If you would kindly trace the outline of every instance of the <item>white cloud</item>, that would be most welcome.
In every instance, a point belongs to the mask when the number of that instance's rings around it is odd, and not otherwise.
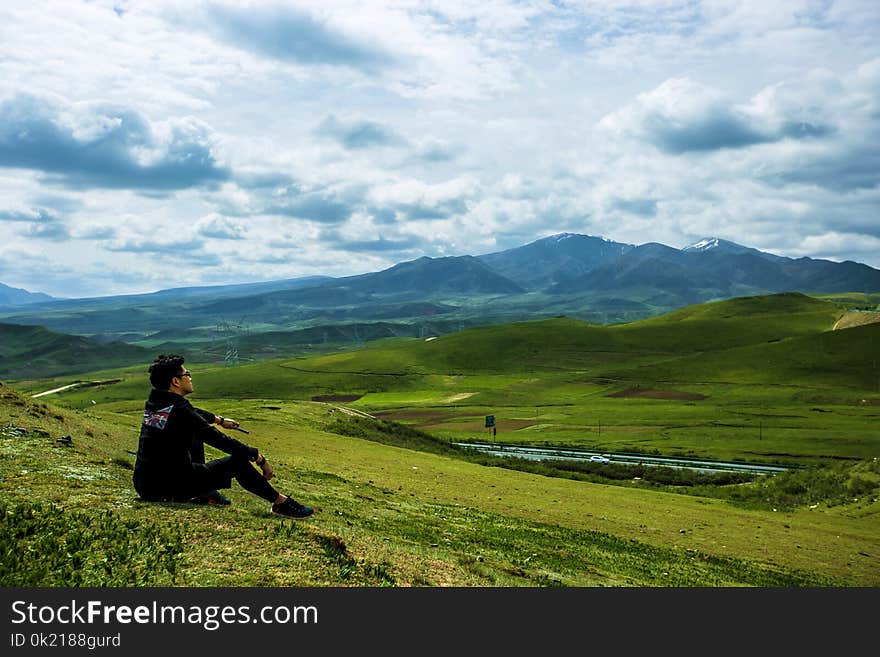
[[[214,213],[212,213],[200,219],[196,222],[196,229],[197,233],[204,237],[226,240],[240,240],[246,237],[247,230],[243,224],[227,217]]]
[[[807,235],[801,240],[799,245],[792,249],[794,255],[807,255],[811,257],[819,257],[838,261],[846,259],[853,254],[867,256],[880,251],[880,237],[875,235],[843,234],[832,231],[819,234]]]
[[[0,166],[29,169],[56,178],[62,183],[77,187],[106,187],[128,189],[171,190],[212,183],[228,178],[228,173],[215,157],[215,139],[209,127],[194,117],[181,117],[154,124],[136,110],[102,103],[68,103],[62,98],[19,94],[0,101]]]
[[[582,232],[630,243],[657,241],[677,247],[711,234],[777,253],[859,260],[880,268],[878,210],[880,119],[880,7],[871,0],[741,2],[714,0],[570,0],[551,4],[525,0],[398,0],[392,3],[357,0],[242,2],[211,0],[137,2],[45,0],[0,6],[5,48],[0,56],[0,219],[8,237],[0,246],[0,282],[36,291],[93,295],[213,282],[229,283],[317,274],[343,275],[378,269],[421,255],[459,255],[513,247],[553,232]]]

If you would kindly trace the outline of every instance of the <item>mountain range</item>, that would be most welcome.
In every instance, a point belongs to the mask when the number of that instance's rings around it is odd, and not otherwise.
[[[44,301],[52,301],[54,298],[47,294],[30,292],[24,289],[11,287],[0,283],[0,308],[39,302]]]
[[[602,323],[630,321],[656,315],[688,305],[736,297],[792,292],[815,294],[880,292],[880,271],[861,263],[778,256],[717,238],[705,238],[680,250],[658,243],[632,245],[586,235],[563,233],[540,239],[520,247],[479,256],[421,257],[377,272],[345,277],[313,277],[237,285],[179,288],[144,294],[86,299],[46,300],[45,295],[0,297],[0,322],[42,325],[61,332],[154,346],[161,341],[216,341],[234,323],[236,334],[308,330],[322,327],[389,322],[388,334],[412,334],[416,325],[421,332],[440,333],[470,325],[565,315]]]

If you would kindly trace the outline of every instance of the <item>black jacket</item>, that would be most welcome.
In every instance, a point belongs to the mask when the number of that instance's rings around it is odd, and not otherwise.
[[[258,450],[228,436],[214,428],[215,414],[194,407],[181,395],[168,391],[153,389],[146,402],[141,425],[139,443],[133,478],[135,488],[142,497],[175,494],[193,473],[193,465],[190,450],[194,440],[200,440],[224,452],[251,460],[257,457]]]

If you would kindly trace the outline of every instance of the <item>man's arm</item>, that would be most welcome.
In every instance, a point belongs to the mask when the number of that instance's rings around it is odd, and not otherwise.
[[[257,448],[245,444],[225,434],[214,426],[208,425],[204,425],[204,427],[196,433],[196,437],[206,443],[224,452],[235,455],[246,453],[249,460],[255,460],[259,453]]]
[[[240,423],[231,418],[220,416],[208,411],[196,407],[192,407],[195,412],[200,416],[209,424],[215,424],[225,428],[234,429],[239,427]]]
[[[224,434],[213,425],[223,422],[223,426],[231,428],[237,425],[236,421],[218,416],[187,404],[189,408],[181,409],[189,415],[188,424],[190,425],[193,438],[200,440],[224,452],[234,455],[246,455],[248,459],[252,461],[258,457],[258,450]]]

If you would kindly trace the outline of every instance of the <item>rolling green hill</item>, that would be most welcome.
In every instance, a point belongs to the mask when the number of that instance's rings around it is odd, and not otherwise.
[[[252,359],[282,356],[292,350],[303,353],[331,351],[352,342],[359,346],[378,339],[379,351],[363,350],[353,364],[348,351],[317,360],[313,369],[334,370],[338,360],[344,370],[383,373],[418,372],[453,373],[460,370],[488,372],[515,371],[527,366],[545,370],[595,368],[596,364],[673,354],[702,352],[781,340],[830,329],[845,312],[839,304],[794,293],[743,298],[688,307],[662,316],[620,325],[598,325],[564,317],[508,324],[495,324],[443,335],[428,344],[414,337],[420,334],[417,326],[388,323],[352,323],[283,332],[262,332],[240,335],[235,342]],[[10,379],[35,378],[77,373],[149,360],[152,352],[184,352],[199,360],[223,360],[228,346],[226,340],[193,330],[193,341],[182,342],[155,339],[149,350],[116,342],[100,343],[77,336],[66,336],[42,328],[3,324],[0,328],[3,343],[0,376]],[[387,341],[395,336],[412,336],[393,345]]]
[[[149,352],[139,347],[119,342],[101,343],[79,336],[60,334],[42,327],[8,324],[0,324],[0,379],[41,378],[88,371],[100,368],[110,368],[141,361],[148,357]]]
[[[547,444],[598,449],[793,463],[865,458],[876,453],[875,408],[880,405],[877,369],[880,324],[830,331],[841,311],[835,303],[789,294],[703,304],[660,317],[624,325],[602,326],[565,318],[480,327],[430,339],[392,339],[360,349],[307,357],[272,359],[229,367],[188,357],[187,364],[195,373],[195,394],[209,398],[300,401],[331,400],[421,429],[450,442],[484,438],[483,416],[497,414],[503,441],[527,444]],[[119,382],[60,394],[57,401],[74,408],[135,403],[146,395],[145,371],[151,356],[132,368],[104,371],[101,375]],[[36,393],[70,383],[73,376],[47,380],[19,380],[18,388]]]
[[[776,385],[782,384],[880,393],[880,322],[845,329],[775,340],[764,344],[751,344],[713,352],[685,356],[673,362],[643,366],[629,373],[617,372],[620,376],[685,383],[694,381]]]
[[[276,463],[276,485],[317,508],[313,519],[299,524],[269,516],[267,505],[234,485],[229,508],[139,503],[131,487],[132,450],[136,443],[139,401],[77,410],[29,400],[0,385],[0,411],[6,419],[0,433],[0,530],[0,583],[5,586],[469,586],[664,586],[685,587],[744,586],[875,586],[880,584],[877,485],[880,474],[866,462],[816,480],[837,483],[871,499],[837,501],[820,492],[815,502],[790,509],[751,509],[703,495],[679,495],[648,487],[611,486],[485,466],[442,455],[419,452],[342,435],[332,428],[349,417],[332,404],[277,402],[256,404],[200,396],[198,404],[247,421],[252,441]],[[217,558],[232,552],[236,559]]]
[[[238,366],[232,378],[228,369],[205,363],[209,369],[199,381],[209,395],[309,398],[317,394],[354,394],[419,388],[427,378],[538,372],[576,375],[596,379],[697,382],[788,383],[797,384],[830,376],[834,385],[871,390],[877,345],[873,338],[879,325],[867,325],[861,331],[835,332],[829,331],[844,313],[838,304],[797,294],[742,298],[688,307],[660,317],[607,327],[564,317],[474,328],[426,340],[417,338],[387,339],[364,348],[308,357],[269,360]],[[150,361],[153,353],[133,348],[119,359]],[[31,334],[45,340],[61,338],[48,331],[33,329]],[[89,341],[69,338],[78,346]],[[42,378],[11,376],[11,380]],[[102,357],[96,363],[112,365]]]
[[[377,345],[361,350],[279,361],[277,366],[299,372],[298,379],[306,387],[336,373],[363,378],[364,386],[399,387],[421,375],[498,374],[531,371],[584,371],[600,376],[610,363],[641,363],[754,345],[771,344],[796,337],[817,336],[830,329],[843,311],[835,304],[796,294],[785,294],[712,303],[686,308],[661,317],[621,325],[603,326],[568,318],[559,318],[474,328],[429,340],[403,340]]]
[[[85,585],[364,586],[880,586],[880,435],[880,392],[876,376],[880,323],[833,331],[841,306],[795,294],[707,303],[629,325],[603,326],[566,318],[481,327],[431,339],[401,338],[333,354],[268,360],[233,366],[187,359],[194,383],[193,404],[239,419],[252,433],[244,437],[276,462],[279,488],[318,509],[313,520],[293,525],[268,515],[265,503],[233,486],[231,508],[143,504],[131,489],[131,469],[152,351],[132,365],[89,373],[106,383],[31,400],[28,395],[69,384],[75,377],[19,378],[0,388],[0,524],[17,542],[0,553],[0,583],[56,584],[67,576]],[[782,475],[726,483],[697,478],[649,477],[621,466],[573,470],[548,464],[479,460],[451,447],[450,441],[486,439],[483,418],[496,415],[499,442],[583,447],[597,450],[771,462],[802,466]],[[233,563],[210,556],[229,549],[239,556]],[[114,562],[112,579],[101,563]]]

